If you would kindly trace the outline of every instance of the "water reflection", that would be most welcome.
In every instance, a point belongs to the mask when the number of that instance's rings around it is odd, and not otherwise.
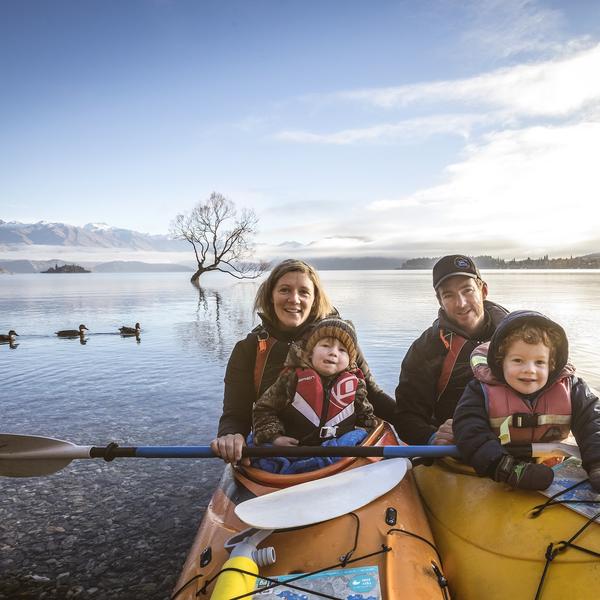
[[[0,350],[0,397],[6,430],[46,433],[65,438],[79,431],[117,439],[138,435],[137,442],[144,442],[148,434],[164,438],[164,442],[204,442],[211,439],[220,413],[225,367],[233,347],[258,323],[251,307],[260,282],[230,282],[226,277],[210,279],[211,285],[196,289],[180,274],[125,276],[118,274],[98,274],[84,281],[57,276],[51,280],[33,275],[14,276],[0,287],[0,311],[4,321],[21,334],[19,352]],[[324,271],[321,275],[329,296],[344,317],[355,321],[361,347],[381,387],[393,395],[402,360],[410,343],[433,321],[438,310],[429,272],[380,272]],[[597,388],[600,383],[600,353],[594,335],[600,325],[600,273],[485,272],[491,299],[512,310],[527,308],[542,311],[564,326],[570,340],[571,355],[580,375]],[[94,328],[87,338],[74,337],[87,347],[78,349],[76,343],[57,343],[56,324],[90,322]],[[144,322],[144,343],[121,341],[119,328],[135,319]]]
[[[236,340],[236,336],[242,337],[243,334],[237,332],[248,327],[249,314],[247,301],[241,302],[237,301],[235,296],[225,295],[217,289],[198,287],[197,292],[198,296],[194,319],[190,322],[177,323],[174,328],[175,334],[186,347],[195,346],[201,350],[203,357],[215,359],[222,361],[227,359]]]

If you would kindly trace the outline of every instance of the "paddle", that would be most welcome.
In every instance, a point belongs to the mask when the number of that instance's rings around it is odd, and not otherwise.
[[[113,443],[105,447],[79,446],[69,442],[46,437],[4,433],[0,435],[0,476],[29,477],[52,474],[64,468],[74,459],[102,458],[108,461],[119,458],[216,458],[210,446],[159,446],[121,447]],[[460,457],[456,446],[380,446],[332,447],[246,447],[242,455],[251,457],[294,456],[310,457],[317,456],[343,457],[347,456],[362,457],[405,458],[421,457],[436,458],[448,456]],[[538,456],[551,450],[553,454],[578,455],[578,447],[565,444],[535,444],[528,446],[519,455]]]
[[[299,527],[331,519],[351,512],[369,503],[395,487],[404,477],[411,462],[404,458],[396,458],[365,465],[323,478],[299,484],[248,500],[237,505],[234,512],[241,520],[255,528],[271,530]]]

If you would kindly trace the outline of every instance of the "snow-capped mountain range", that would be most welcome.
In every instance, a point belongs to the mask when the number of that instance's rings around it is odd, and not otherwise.
[[[127,229],[111,227],[103,223],[89,223],[82,227],[70,225],[63,223],[52,223],[41,221],[31,224],[12,221],[8,222],[0,220],[0,249],[37,245],[87,248],[122,249],[139,251],[172,252],[183,251],[187,249],[187,243],[182,241],[170,239],[167,235],[153,235],[142,233]]]

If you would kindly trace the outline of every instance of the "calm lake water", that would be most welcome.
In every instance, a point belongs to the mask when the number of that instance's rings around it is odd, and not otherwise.
[[[233,345],[257,323],[250,310],[259,283],[238,282],[223,275],[207,276],[200,292],[181,274],[0,275],[0,333],[14,328],[20,335],[16,349],[0,344],[0,394],[3,431],[51,436],[81,444],[103,445],[113,440],[122,445],[207,444],[214,434],[221,408],[223,372]],[[103,496],[127,493],[128,502],[151,512],[149,500],[160,484],[160,494],[173,495],[184,485],[193,501],[187,513],[183,507],[164,533],[165,546],[157,551],[183,556],[223,465],[218,461],[122,461],[107,464],[99,461],[79,461],[58,474],[37,480],[0,480],[0,516],[17,528],[19,521],[8,508],[17,506],[29,523],[51,520],[36,513],[36,494],[50,490],[65,522],[73,505],[60,499],[76,493],[83,499],[82,519],[97,510]],[[364,353],[382,388],[393,395],[402,358],[411,342],[434,320],[438,308],[431,285],[430,271],[325,271],[320,274],[328,292],[343,316],[354,321]],[[565,327],[571,346],[571,358],[580,373],[593,387],[600,388],[600,271],[485,271],[492,299],[511,310],[527,308],[542,311]],[[12,571],[35,572],[40,558],[33,552],[22,552],[8,566]],[[82,322],[90,329],[86,344],[55,337],[56,329],[75,328]],[[118,335],[118,327],[141,322],[141,342]],[[166,589],[175,583],[176,567],[158,577]],[[72,572],[69,556],[76,553],[58,548],[54,551]],[[89,497],[89,480],[102,481],[102,489]],[[147,535],[141,525],[124,537]],[[27,535],[17,536],[21,546],[31,542]],[[178,541],[175,550],[168,545],[166,538]]]

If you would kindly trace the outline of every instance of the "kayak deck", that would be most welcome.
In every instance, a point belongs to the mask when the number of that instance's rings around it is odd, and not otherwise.
[[[415,468],[414,475],[432,529],[442,557],[452,593],[462,600],[480,599],[495,600],[510,598],[535,599],[547,561],[546,553],[551,543],[556,553],[549,565],[538,595],[541,600],[565,599],[592,600],[597,598],[600,585],[600,528],[593,522],[572,542],[596,554],[596,556],[558,543],[569,540],[589,522],[587,518],[564,506],[551,506],[535,518],[531,518],[531,510],[548,499],[536,492],[510,489],[485,478],[476,477],[473,470],[451,459],[446,459],[431,466]]]
[[[325,597],[363,599],[379,597],[388,600],[407,598],[419,600],[448,598],[439,557],[433,543],[433,539],[410,470],[400,484],[370,503],[352,512],[328,521],[296,529],[275,531],[260,545],[275,547],[277,559],[275,564],[260,569],[260,576],[271,577],[312,572],[324,569],[353,569],[359,567],[377,567],[380,595],[367,591],[339,596],[326,591],[327,583],[318,591],[331,594]],[[176,596],[177,600],[210,597],[215,582],[207,583],[217,575],[229,555],[224,546],[228,539],[248,527],[234,513],[235,506],[243,501],[290,485],[290,480],[321,476],[321,471],[340,470],[337,463],[325,469],[308,474],[285,476],[264,473],[255,469],[234,469],[227,467],[208,507],[175,589],[180,591]],[[380,443],[395,441],[395,434],[386,424],[380,427],[371,442]],[[343,459],[342,470],[368,464],[368,459]],[[321,597],[305,589],[297,592],[299,598],[311,599]],[[273,588],[273,598],[288,597],[280,588]],[[303,583],[300,579],[293,584],[302,587]]]

